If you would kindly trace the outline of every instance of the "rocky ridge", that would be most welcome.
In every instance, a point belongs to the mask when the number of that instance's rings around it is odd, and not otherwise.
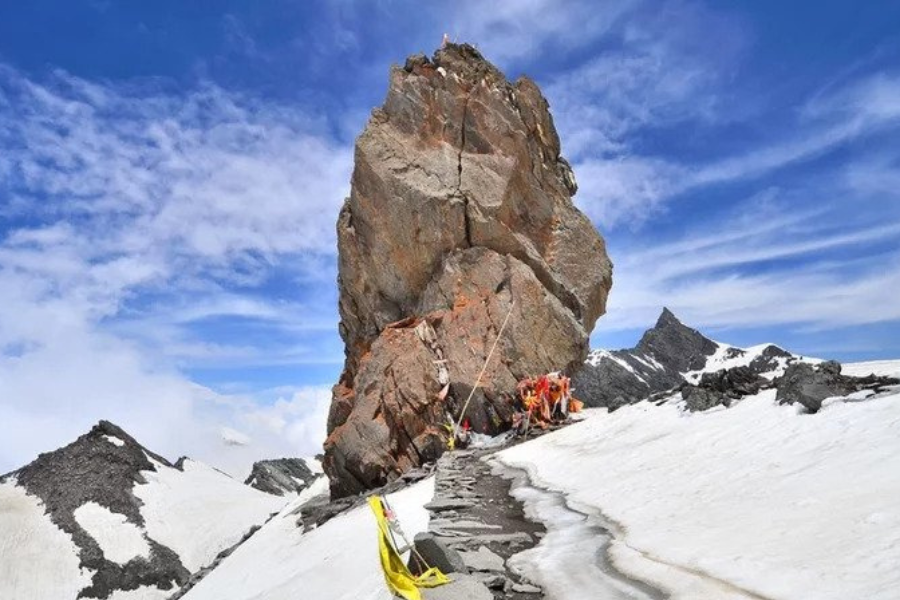
[[[471,45],[446,43],[431,59],[419,54],[392,68],[385,105],[375,110],[356,145],[351,191],[337,222],[341,324],[346,356],[344,371],[333,393],[324,463],[334,498],[384,485],[407,470],[438,458],[446,445],[443,427],[450,414],[456,417],[507,317],[508,327],[465,416],[477,432],[497,433],[511,418],[507,395],[523,376],[577,366],[586,357],[588,335],[605,308],[612,270],[602,237],[570,200],[578,187],[563,156],[547,102],[533,81],[523,76],[512,84]]]
[[[243,483],[261,491],[279,496],[283,496],[287,494],[298,494],[309,487],[316,478],[321,477],[322,473],[313,472],[306,460],[298,458],[282,458],[255,462],[248,477]]]
[[[770,379],[781,374],[788,364],[806,359],[772,344],[746,349],[739,348],[716,342],[682,323],[668,308],[664,308],[654,327],[646,331],[635,348],[618,350],[596,350],[590,353],[586,362],[573,376],[572,383],[575,395],[589,406],[616,408],[643,400],[651,396],[690,384],[705,389],[712,385],[711,372],[745,366],[747,372],[735,372],[730,378],[745,380],[765,375]],[[696,406],[706,403],[698,397],[705,392],[700,392],[695,398]]]
[[[607,407],[611,410],[647,399],[654,402],[666,402],[678,391],[687,411],[696,412],[719,406],[727,407],[736,401],[765,389],[777,388],[777,401],[782,404],[801,404],[808,413],[818,412],[824,399],[862,392],[877,394],[900,381],[885,377],[850,377],[841,374],[841,365],[835,361],[823,361],[791,353],[771,343],[744,349],[716,342],[684,324],[665,307],[654,327],[646,331],[635,348],[615,351],[593,350],[583,367],[573,378],[574,394],[590,406]]]

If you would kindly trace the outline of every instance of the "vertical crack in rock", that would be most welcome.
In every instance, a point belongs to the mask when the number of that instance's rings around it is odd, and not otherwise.
[[[471,95],[471,91],[465,95],[463,103],[462,120],[460,130],[460,145],[457,157],[457,191],[462,198],[464,203],[463,207],[464,227],[466,245],[471,248],[473,246],[472,227],[470,213],[470,204],[468,196],[462,190],[462,177],[463,167],[462,160],[466,142],[466,123],[468,115],[468,106]]]
[[[472,389],[503,318],[511,311],[509,325],[476,395],[463,416],[475,431],[494,434],[507,427],[513,411],[507,399],[524,375],[576,367],[586,358],[589,333],[605,309],[613,272],[602,237],[571,201],[572,190],[559,166],[562,153],[547,102],[536,85],[525,76],[512,83],[470,44],[448,44],[436,51],[432,59],[420,54],[391,69],[387,96],[357,140],[351,191],[338,231],[341,331],[345,345],[345,369],[334,391],[323,465],[329,477],[333,497],[350,495],[385,484],[388,477],[441,455],[447,444],[441,437],[449,403],[446,385],[458,398]],[[415,328],[425,319],[433,329],[434,345],[419,338]],[[459,203],[465,212],[460,232]],[[446,369],[435,369],[436,357]]]

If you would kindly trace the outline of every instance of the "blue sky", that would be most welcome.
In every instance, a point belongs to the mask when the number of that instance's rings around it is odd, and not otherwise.
[[[331,386],[341,367],[342,347],[337,334],[334,220],[348,189],[353,140],[384,95],[389,65],[417,52],[432,53],[444,34],[474,43],[511,77],[527,72],[548,95],[563,145],[581,186],[576,201],[604,234],[617,269],[608,312],[592,335],[595,347],[631,346],[664,305],[718,339],[741,345],[773,341],[802,353],[852,360],[900,357],[900,5],[888,2],[654,2],[637,0],[416,3],[412,2],[5,2],[0,9],[0,306],[0,472],[75,437],[100,418],[114,419],[161,453],[188,453],[239,474],[253,457],[315,453],[320,445]]]

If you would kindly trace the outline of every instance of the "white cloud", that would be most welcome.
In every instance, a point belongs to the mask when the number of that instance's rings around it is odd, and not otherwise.
[[[124,85],[98,84],[57,72],[46,82],[37,83],[6,67],[0,67],[0,174],[0,235],[0,461],[0,472],[11,469],[76,438],[102,417],[119,423],[149,447],[172,458],[185,453],[240,474],[252,460],[273,455],[308,455],[317,452],[323,438],[328,389],[283,390],[283,398],[264,391],[250,396],[223,395],[189,381],[174,365],[201,356],[230,357],[235,366],[249,355],[258,364],[270,364],[256,343],[213,343],[192,333],[189,326],[210,318],[235,317],[265,321],[283,332],[305,332],[307,337],[270,362],[327,358],[311,349],[324,324],[335,320],[330,294],[322,295],[316,283],[334,274],[334,221],[348,186],[352,153],[327,135],[325,122],[298,109],[264,102],[205,85],[181,94],[168,94],[152,82]],[[298,282],[289,303],[253,290],[274,272]],[[246,444],[225,446],[221,431],[233,431]],[[266,423],[265,415],[276,415],[278,422]]]

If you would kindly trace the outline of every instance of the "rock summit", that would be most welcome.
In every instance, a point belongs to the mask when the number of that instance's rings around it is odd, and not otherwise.
[[[508,313],[508,325],[465,416],[477,432],[494,433],[504,428],[512,413],[508,397],[521,377],[574,367],[586,358],[589,332],[605,310],[613,273],[602,236],[571,201],[577,187],[572,170],[563,155],[547,102],[534,82],[523,76],[513,83],[469,44],[446,44],[430,59],[420,54],[391,69],[385,105],[375,109],[356,143],[351,192],[338,219],[340,333],[345,343],[345,367],[332,397],[324,464],[335,498],[385,484],[408,469],[436,459],[445,447],[444,423],[458,416]]]

